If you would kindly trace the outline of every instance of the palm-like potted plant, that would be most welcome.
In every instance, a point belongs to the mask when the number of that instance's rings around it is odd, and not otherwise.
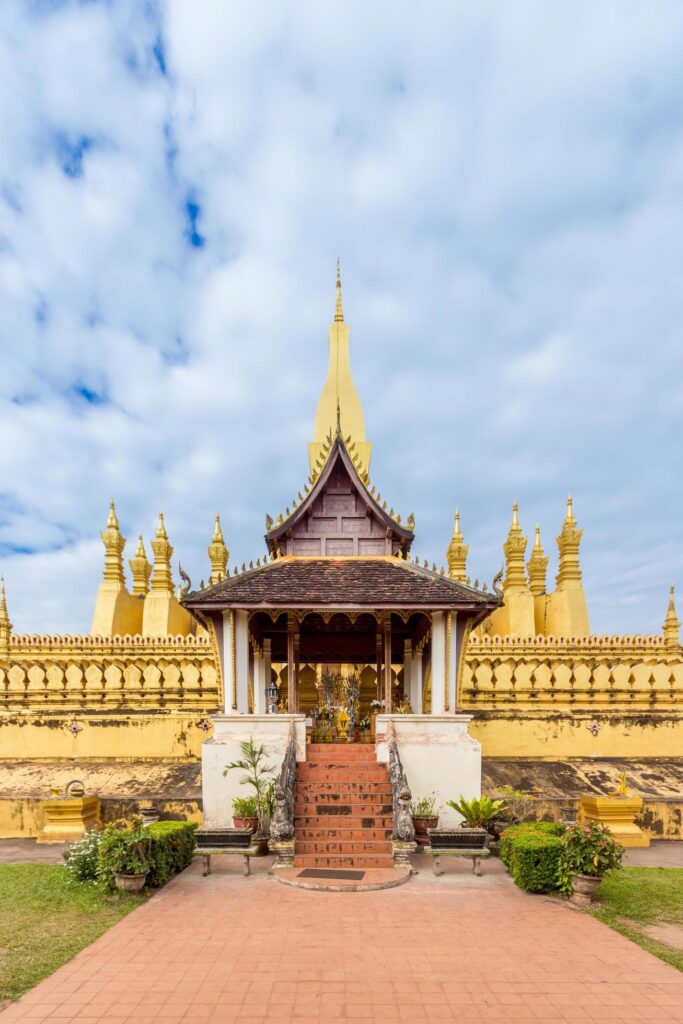
[[[501,810],[504,806],[504,801],[491,799],[487,796],[475,797],[468,800],[461,795],[457,801],[447,801],[447,805],[452,808],[462,816],[463,820],[460,824],[459,828],[462,833],[467,832],[473,840],[478,836],[481,840],[481,846],[485,844],[487,833],[487,825]]]
[[[563,836],[564,848],[561,860],[559,874],[560,890],[571,896],[572,902],[580,906],[589,905],[596,897],[601,881],[610,870],[620,869],[624,850],[604,824],[598,821],[589,821],[570,825]]]
[[[255,792],[251,798],[254,804],[247,804],[248,798],[234,798],[233,803],[233,811],[238,801],[238,810],[243,813],[246,808],[256,813],[245,814],[241,819],[234,818],[234,823],[237,828],[237,820],[243,820],[247,818],[256,818],[256,829],[263,835],[268,808],[268,794],[273,778],[274,766],[266,763],[269,753],[263,744],[256,746],[250,736],[250,740],[240,743],[241,758],[228,764],[224,770],[224,777],[233,769],[241,769],[244,773],[241,779],[241,784],[251,787]]]
[[[436,829],[438,825],[437,801],[436,794],[430,794],[412,802],[410,806],[410,811],[415,831],[415,838],[420,847],[429,845],[428,829]]]

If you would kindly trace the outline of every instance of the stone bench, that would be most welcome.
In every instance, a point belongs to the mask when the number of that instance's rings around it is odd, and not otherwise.
[[[423,848],[423,852],[431,856],[433,860],[433,869],[436,876],[443,874],[439,864],[439,858],[443,856],[456,856],[470,858],[473,862],[473,874],[478,877],[481,875],[481,860],[489,856],[491,852],[487,849],[447,847],[435,848],[428,846]]]
[[[259,856],[263,854],[263,846],[260,844],[247,847],[203,847],[195,849],[193,857],[203,857],[204,863],[203,877],[205,877],[211,874],[211,860],[212,856],[237,856],[243,858],[243,873],[245,877],[250,876],[250,858],[254,856]]]

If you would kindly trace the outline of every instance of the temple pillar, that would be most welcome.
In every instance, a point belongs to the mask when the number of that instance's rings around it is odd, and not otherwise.
[[[415,714],[423,714],[423,652],[420,648],[413,653],[411,661],[411,705]]]
[[[381,629],[378,623],[376,634],[376,700],[382,701],[382,692],[383,688],[382,681],[382,672],[383,658],[382,647],[383,641]]]
[[[298,714],[299,706],[300,647],[300,631],[299,624],[295,616],[290,613],[288,619],[287,653],[288,665],[288,713],[293,714]]]
[[[384,622],[384,686],[385,714],[392,714],[392,648],[391,625],[391,616],[389,612],[385,617]]]
[[[457,640],[458,632],[456,627],[457,615],[453,612],[446,612],[445,617],[445,628],[446,632],[445,643],[445,711],[454,715],[457,711]]]
[[[247,714],[249,710],[248,678],[249,664],[248,613],[231,609],[223,612],[223,642],[225,693],[225,715]]]
[[[403,684],[404,694],[414,711],[412,687],[412,642],[407,639],[404,643],[403,672]]]
[[[259,715],[265,714],[267,710],[266,705],[266,692],[267,681],[265,667],[265,659],[263,649],[254,648],[253,661],[254,668],[253,675],[253,688],[254,714]]]
[[[445,710],[446,686],[446,628],[445,613],[438,611],[432,613],[431,671],[431,715],[443,715]]]

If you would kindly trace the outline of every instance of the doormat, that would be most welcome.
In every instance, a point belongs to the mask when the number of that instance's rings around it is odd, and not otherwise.
[[[334,879],[360,881],[364,878],[365,871],[353,870],[306,868],[298,873],[297,877],[302,878]]]

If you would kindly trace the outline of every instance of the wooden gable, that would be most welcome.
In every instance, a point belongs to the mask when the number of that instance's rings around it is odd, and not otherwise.
[[[299,507],[283,522],[274,526],[266,535],[266,543],[271,551],[279,549],[286,554],[311,557],[330,556],[366,556],[395,554],[400,550],[404,555],[408,553],[414,536],[412,531],[389,516],[373,498],[361,480],[341,438],[337,437],[325,466],[313,488]]]

